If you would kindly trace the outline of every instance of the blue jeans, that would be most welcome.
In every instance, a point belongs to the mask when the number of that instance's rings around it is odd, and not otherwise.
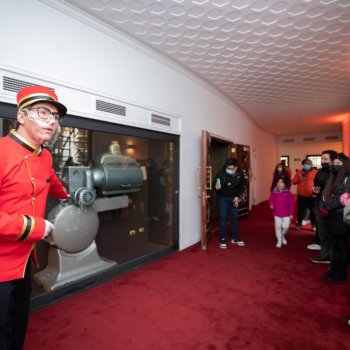
[[[239,241],[238,232],[237,218],[238,210],[234,205],[233,202],[233,198],[229,197],[218,196],[217,199],[218,199],[219,219],[219,228],[220,238],[222,239],[226,239],[226,227],[227,215],[229,212],[229,218],[231,221],[231,229],[232,237],[235,241]]]

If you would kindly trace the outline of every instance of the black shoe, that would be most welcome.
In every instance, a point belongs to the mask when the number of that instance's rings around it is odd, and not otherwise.
[[[334,277],[334,272],[331,270],[329,270],[327,271],[322,274],[323,276],[324,277],[328,279],[332,279],[333,275]]]
[[[297,224],[295,228],[297,229],[295,230],[301,230],[301,225]]]
[[[334,271],[330,270],[329,270],[324,273],[323,274],[324,277],[331,281],[338,282],[344,281],[347,280],[347,276],[343,276],[337,275]]]
[[[330,278],[330,280],[334,282],[339,282],[346,281],[347,279],[347,277],[345,276],[338,276],[336,275]]]
[[[325,263],[329,264],[330,262],[330,260],[326,258],[322,258],[319,256],[317,257],[316,257],[309,259],[312,261],[310,262],[317,263]]]
[[[227,248],[227,244],[225,239],[223,238],[219,240],[221,241],[220,242],[219,247],[223,249],[226,249]]]

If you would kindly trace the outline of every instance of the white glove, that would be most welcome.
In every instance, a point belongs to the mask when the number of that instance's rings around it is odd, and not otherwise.
[[[45,221],[45,230],[44,234],[42,238],[48,237],[47,236],[52,230],[54,230],[54,226],[50,221],[46,220]]]

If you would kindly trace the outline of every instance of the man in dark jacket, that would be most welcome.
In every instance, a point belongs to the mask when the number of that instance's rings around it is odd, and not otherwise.
[[[215,183],[214,187],[217,193],[218,206],[219,212],[219,220],[220,248],[224,249],[227,248],[226,237],[226,227],[227,215],[229,212],[229,217],[231,221],[232,243],[244,247],[245,243],[239,239],[237,221],[239,198],[243,191],[245,183],[243,171],[238,166],[238,162],[236,158],[229,158],[226,162],[222,169],[218,172],[214,181]]]
[[[312,262],[317,263],[329,263],[331,258],[331,250],[330,239],[327,226],[327,218],[320,215],[319,209],[322,205],[323,199],[323,191],[326,185],[328,179],[331,173],[331,166],[333,161],[337,156],[337,152],[333,150],[326,150],[322,152],[321,159],[321,164],[322,168],[318,170],[318,171],[314,180],[314,187],[312,192],[316,194],[315,205],[316,235],[315,243],[307,246],[308,249],[313,250],[320,250],[320,255],[311,259]]]

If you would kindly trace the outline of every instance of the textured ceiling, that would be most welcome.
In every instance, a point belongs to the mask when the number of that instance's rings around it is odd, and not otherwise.
[[[219,89],[242,108],[264,129],[277,135],[286,135],[296,133],[316,132],[341,129],[340,123],[346,113],[350,111],[350,0],[162,0],[65,0],[65,2],[148,46],[202,77]]]

